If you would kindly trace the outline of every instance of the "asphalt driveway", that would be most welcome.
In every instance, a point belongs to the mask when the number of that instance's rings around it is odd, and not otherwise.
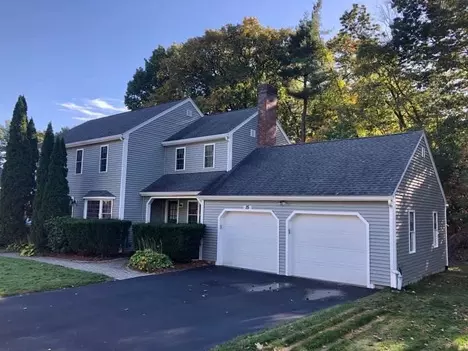
[[[371,290],[356,287],[219,267],[204,267],[192,270],[105,283],[83,287],[0,299],[0,350],[193,350],[207,350],[215,345],[239,335],[254,332],[279,323],[306,315],[318,310],[371,294]]]

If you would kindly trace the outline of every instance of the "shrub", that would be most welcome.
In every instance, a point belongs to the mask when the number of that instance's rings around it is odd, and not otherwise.
[[[68,217],[59,217],[47,221],[45,226],[48,233],[48,245],[52,252],[63,253],[72,253],[86,255],[92,255],[109,256],[117,254],[125,245],[131,225],[131,221],[127,221],[108,219],[104,220],[94,219],[76,219]]]
[[[8,252],[15,252],[19,253],[24,246],[28,244],[26,243],[12,243],[7,246],[6,245],[5,251]]]
[[[33,244],[25,244],[20,248],[19,252],[20,256],[24,256],[28,257],[35,256],[37,252],[36,251],[36,246]]]
[[[172,261],[170,259],[166,254],[158,253],[150,249],[136,251],[131,257],[129,261],[129,267],[137,270],[150,273],[156,271],[160,269],[169,268],[173,267]]]
[[[201,224],[135,224],[133,227],[133,236],[135,249],[140,250],[150,248],[156,251],[161,252],[169,256],[174,262],[189,262],[193,259],[198,258],[200,243],[205,231],[205,225]]]

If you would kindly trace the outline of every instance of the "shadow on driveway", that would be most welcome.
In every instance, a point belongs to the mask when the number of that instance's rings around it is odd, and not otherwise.
[[[370,295],[373,291],[364,288],[220,267],[204,267],[191,270],[105,283],[83,287],[0,299],[0,350],[7,350],[182,350],[207,350],[216,345],[242,334],[255,332],[282,322],[298,318],[324,308]]]

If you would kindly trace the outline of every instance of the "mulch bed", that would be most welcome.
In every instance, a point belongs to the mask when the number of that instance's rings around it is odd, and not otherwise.
[[[206,261],[200,260],[196,260],[189,263],[176,263],[175,262],[174,267],[171,268],[161,269],[155,272],[152,272],[152,274],[160,274],[179,271],[202,267],[212,265],[211,263]]]

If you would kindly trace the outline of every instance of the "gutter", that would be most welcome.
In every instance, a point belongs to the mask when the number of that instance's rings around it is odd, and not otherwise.
[[[66,144],[66,148],[70,148],[82,146],[86,145],[102,143],[110,141],[122,141],[124,138],[122,134],[118,134],[120,135],[116,135],[98,138],[85,140],[76,142],[68,143]]]

